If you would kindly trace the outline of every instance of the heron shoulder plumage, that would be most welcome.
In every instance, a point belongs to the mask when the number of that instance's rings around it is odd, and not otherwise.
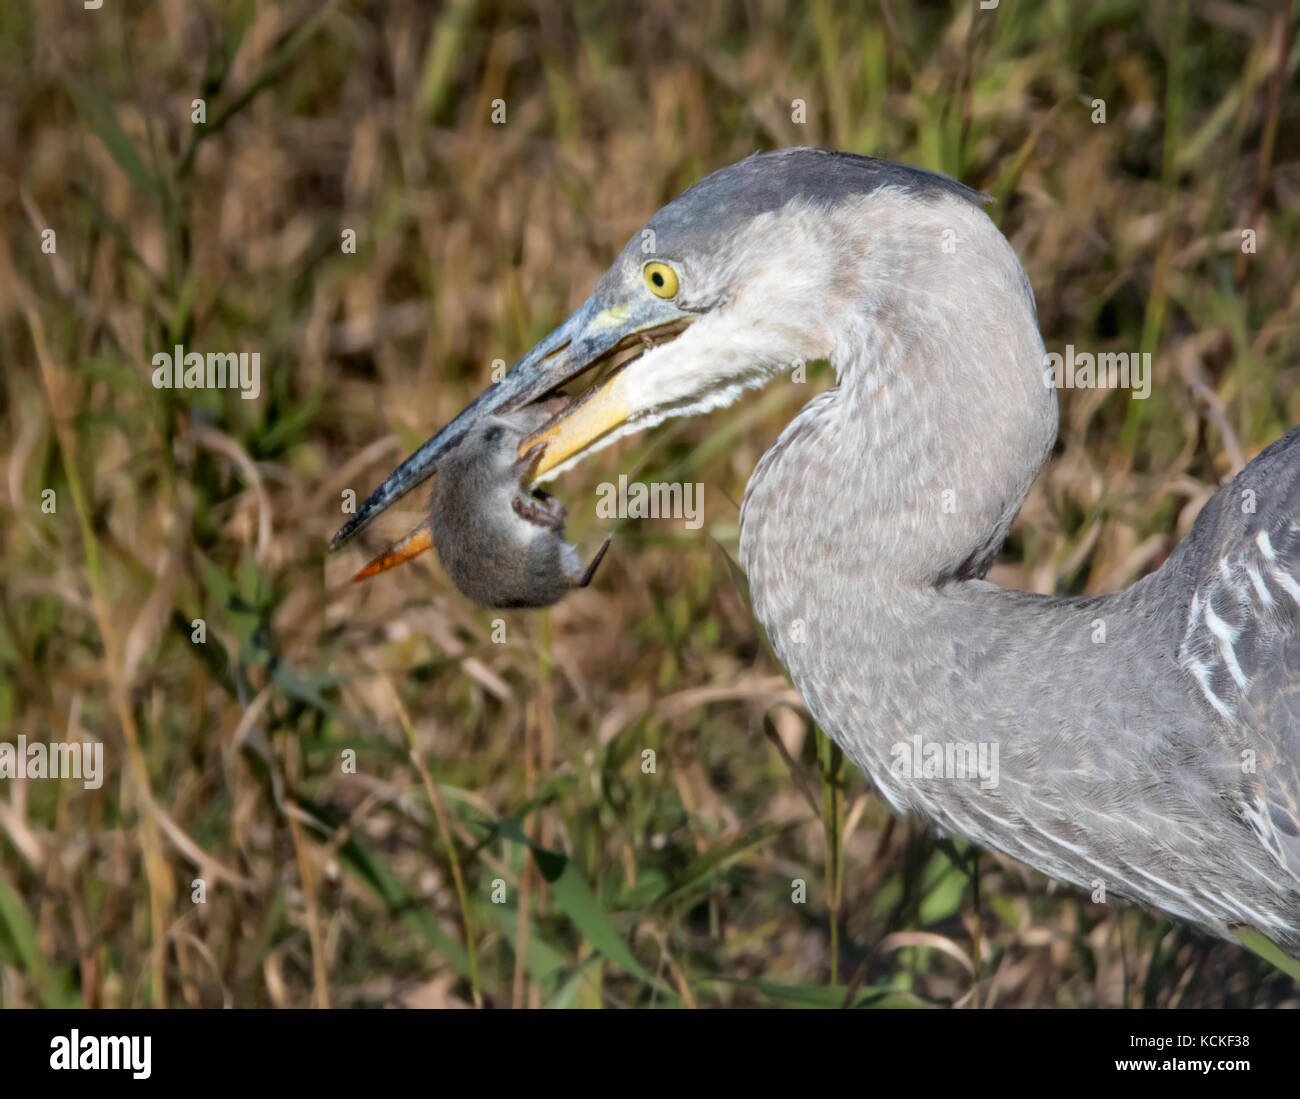
[[[1206,504],[1172,567],[1185,570],[1192,592],[1178,658],[1217,717],[1238,733],[1242,751],[1240,793],[1243,813],[1279,866],[1300,881],[1300,430],[1294,430],[1265,450]]]

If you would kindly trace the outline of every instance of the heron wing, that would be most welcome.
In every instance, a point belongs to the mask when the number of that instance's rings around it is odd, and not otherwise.
[[[1231,729],[1241,753],[1240,807],[1244,816],[1279,865],[1300,879],[1300,429],[1295,429],[1263,452],[1206,506],[1190,539],[1196,577],[1179,658],[1207,701]]]

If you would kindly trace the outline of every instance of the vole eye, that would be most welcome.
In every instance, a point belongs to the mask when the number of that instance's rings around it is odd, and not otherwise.
[[[657,261],[653,261],[646,264],[643,269],[643,276],[649,289],[658,297],[671,300],[677,293],[679,288],[679,281],[677,273],[668,264]]]
[[[498,424],[489,428],[484,436],[485,442],[490,445],[494,445],[500,443],[504,435],[504,428]]]

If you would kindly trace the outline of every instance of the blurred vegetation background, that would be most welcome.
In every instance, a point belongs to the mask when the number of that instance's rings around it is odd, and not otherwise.
[[[102,741],[108,774],[98,791],[73,782],[0,782],[0,1001],[2,1005],[696,1005],[1297,1006],[1295,984],[1254,956],[1138,909],[1097,904],[998,855],[981,855],[890,814],[862,776],[827,748],[763,642],[732,569],[743,486],[761,453],[818,385],[776,384],[726,412],[625,441],[562,478],[572,537],[590,548],[606,529],[618,535],[595,585],[546,613],[486,614],[455,594],[431,558],[356,588],[346,582],[361,553],[325,557],[346,489],[363,499],[390,468],[580,302],[633,229],[695,179],[757,150],[803,143],[877,154],[944,171],[984,190],[1034,283],[1046,346],[1154,353],[1153,395],[1064,391],[1060,440],[991,579],[1040,592],[1089,593],[1126,585],[1161,563],[1220,480],[1299,419],[1300,115],[1293,84],[1300,49],[1291,5],[1185,0],[809,3],[288,2],[7,0],[0,8],[0,487],[0,731],[5,739]],[[705,529],[664,521],[596,522],[594,486],[623,472],[704,483]],[[174,347],[261,354],[261,395],[152,388],[151,357]]]

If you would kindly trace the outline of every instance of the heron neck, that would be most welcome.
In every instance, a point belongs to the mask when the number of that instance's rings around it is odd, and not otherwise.
[[[864,723],[889,723],[892,698],[897,717],[922,684],[953,678],[952,642],[988,649],[1005,632],[1047,630],[1056,611],[995,597],[1012,595],[981,583],[1056,435],[1056,397],[1042,382],[1043,347],[1021,268],[1005,239],[980,215],[989,228],[978,254],[913,271],[916,242],[900,243],[892,264],[908,273],[887,286],[870,287],[839,345],[830,350],[841,385],[809,402],[761,461],[748,486],[742,517],[741,551],[757,616],[818,720],[865,766],[868,762],[848,741],[855,732],[835,727],[847,710],[840,696],[849,682],[870,688],[859,709]]]
[[[825,326],[840,387],[807,404],[758,466],[748,488],[742,523],[742,556],[787,558],[790,566],[816,572],[819,582],[890,602],[900,590],[925,590],[955,579],[984,575],[1056,437],[1056,391],[1043,383],[1044,350],[1027,281],[1011,246],[982,212],[964,203],[931,211],[934,225],[899,224],[894,236],[884,233],[861,243],[888,280],[865,275]],[[954,222],[961,229],[955,254],[917,244]]]

